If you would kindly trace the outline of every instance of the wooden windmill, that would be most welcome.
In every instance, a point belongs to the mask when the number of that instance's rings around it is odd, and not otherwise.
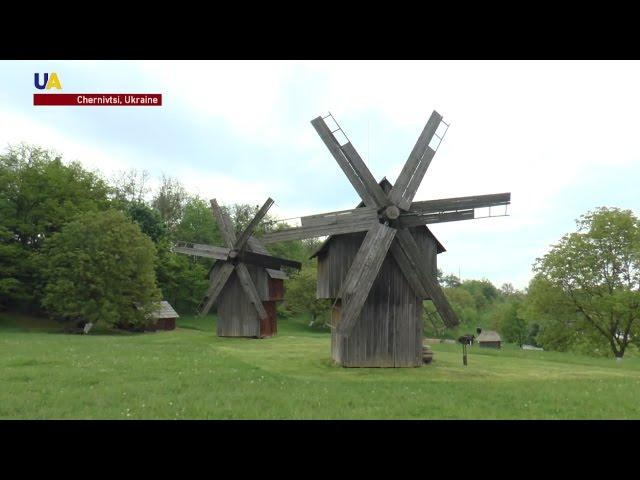
[[[266,338],[277,332],[276,302],[281,301],[284,293],[283,281],[286,277],[286,273],[280,269],[285,266],[300,269],[302,265],[298,262],[272,256],[252,234],[257,226],[274,202],[269,198],[242,232],[237,237],[231,219],[220,207],[215,199],[211,199],[211,208],[227,247],[179,242],[172,247],[174,252],[217,259],[209,274],[210,284],[205,297],[198,308],[198,313],[203,316],[209,312],[213,304],[217,301],[218,313],[217,332],[218,336]]]
[[[431,299],[448,327],[460,323],[437,281],[436,255],[445,249],[425,225],[433,223],[473,219],[477,208],[503,206],[510,204],[510,193],[444,199],[414,202],[413,198],[446,131],[441,115],[434,111],[418,139],[394,186],[385,179],[378,183],[331,114],[314,119],[311,123],[363,201],[354,209],[301,217],[301,226],[266,233],[261,239],[265,243],[330,235],[315,255],[318,259],[317,297],[333,299],[332,318],[332,357],[345,366],[374,366],[385,367],[420,366],[422,361],[422,299]],[[333,131],[324,120],[330,117],[337,127]],[[339,131],[344,139],[341,143],[334,134]],[[443,129],[441,136],[435,133]]]

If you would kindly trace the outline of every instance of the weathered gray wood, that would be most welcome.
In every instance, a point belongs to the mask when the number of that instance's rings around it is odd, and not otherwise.
[[[218,318],[217,325],[217,335],[223,337],[252,337],[256,338],[260,336],[260,320],[253,304],[249,299],[240,283],[237,273],[234,271],[228,281],[222,294],[221,294],[217,303]],[[258,277],[257,282],[259,286],[263,284]],[[256,268],[251,270],[259,271],[260,269]]]
[[[398,221],[398,228],[405,228],[423,225],[456,221],[475,219],[474,209],[470,210],[465,210],[457,212],[450,212],[433,214],[417,215],[402,215]]]
[[[366,207],[362,207],[349,210],[345,210],[312,215],[300,217],[302,227],[308,227],[330,225],[336,225],[347,224],[364,220],[376,221],[378,217],[376,208]]]
[[[275,201],[269,197],[267,200],[256,214],[249,224],[246,227],[236,241],[234,247],[237,250],[242,250],[255,229],[259,223],[264,217]]]
[[[375,201],[377,207],[381,207],[390,205],[390,202],[387,196],[373,176],[368,168],[358,153],[350,142],[348,142],[341,146],[342,151],[354,170],[357,174],[364,185],[367,191]]]
[[[411,287],[415,295],[423,299],[427,298],[428,296],[420,280],[418,271],[416,270],[404,251],[400,246],[396,239],[391,246],[390,251],[400,270]]]
[[[363,182],[354,170],[346,157],[339,144],[322,118],[318,117],[310,122],[312,124],[332,155],[344,172],[348,179],[364,202],[367,207],[376,207],[376,201],[367,190]]]
[[[410,209],[413,212],[427,214],[451,211],[480,208],[509,205],[510,201],[510,192],[505,193],[490,194],[432,200],[412,202]]]
[[[204,315],[208,314],[212,306],[222,291],[227,281],[233,272],[235,267],[231,263],[225,262],[217,262],[212,273],[211,282],[209,287],[205,295],[206,300],[202,308],[199,313],[200,315]]]
[[[259,295],[253,282],[251,276],[246,267],[243,263],[238,263],[235,268],[236,273],[238,276],[241,285],[257,312],[260,319],[265,319],[269,317],[263,305]]]
[[[428,168],[436,152],[430,147],[427,148],[410,181],[403,195],[403,199],[399,203],[399,207],[408,211],[413,200]]]
[[[223,210],[217,203],[216,199],[211,199],[210,201],[213,214],[217,221],[218,226],[225,242],[230,249],[233,249],[236,241],[236,237],[232,222],[228,215]]]
[[[243,251],[238,255],[239,260],[246,263],[273,269],[278,269],[284,266],[297,269],[301,269],[301,263],[296,261],[286,259],[269,255],[266,255],[248,251]]]
[[[370,230],[370,227],[378,223],[377,216],[375,220],[366,218],[343,223],[337,223],[333,225],[329,225],[301,227],[296,227],[269,232],[264,234],[261,239],[264,244],[268,244],[282,241],[295,240],[318,237],[336,234],[343,234]]]
[[[412,184],[416,190],[420,183],[428,166],[428,162],[424,168],[418,170],[420,164],[426,151],[431,150],[429,145],[442,119],[441,115],[434,111],[423,129],[389,195],[390,200],[396,205],[405,210],[408,210],[413,197],[406,193],[414,174],[418,173],[419,177]],[[431,161],[432,156],[426,160]],[[415,195],[415,190],[412,194]]]
[[[396,236],[400,245],[405,252],[409,260],[417,272],[425,290],[429,297],[434,303],[445,323],[449,328],[459,324],[459,320],[445,296],[444,293],[431,274],[425,268],[421,260],[421,254],[419,249],[415,240],[409,231],[405,229],[400,229]]]
[[[183,242],[179,242],[171,248],[173,252],[186,254],[195,256],[218,259],[219,260],[227,260],[230,251],[228,248],[212,246],[203,244],[196,244]]]
[[[343,307],[339,328],[341,335],[348,336],[356,321],[385,258],[395,235],[396,230],[377,223],[368,232],[352,264],[342,287],[341,297],[343,302]]]

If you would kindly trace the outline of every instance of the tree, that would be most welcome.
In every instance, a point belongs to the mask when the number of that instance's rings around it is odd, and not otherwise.
[[[225,245],[221,233],[212,213],[210,203],[198,197],[192,197],[185,204],[180,221],[175,227],[172,233],[172,240],[215,245]]]
[[[182,184],[177,180],[163,174],[159,191],[154,197],[152,201],[152,206],[159,212],[167,227],[171,230],[180,222],[186,205],[189,199],[188,195]]]
[[[195,313],[197,307],[204,296],[209,284],[207,273],[213,262],[208,259],[193,258],[186,255],[171,252],[169,242],[165,238],[157,245],[158,253],[156,267],[157,284],[163,293],[163,297],[170,302],[178,313]]]
[[[150,322],[149,316],[160,299],[160,292],[156,285],[154,268],[155,248],[149,237],[142,233],[138,225],[119,211],[112,210],[104,212],[83,214],[45,242],[41,257],[44,288],[43,307],[56,319],[77,324],[103,322],[113,326],[128,328],[141,328]]]
[[[499,305],[496,313],[498,318],[498,328],[506,342],[515,343],[521,346],[527,341],[528,331],[528,326],[525,319],[524,319],[518,314],[519,304],[517,301],[510,301]]]
[[[153,242],[157,244],[166,234],[166,227],[158,211],[153,209],[143,202],[136,201],[134,202],[127,202],[124,207],[123,210],[131,219],[137,223],[143,233],[149,236]]]
[[[150,192],[149,183],[150,172],[142,170],[129,169],[131,170],[118,172],[112,177],[111,182],[114,200],[128,203],[143,203],[147,194]]]
[[[22,144],[16,147],[9,147],[7,153],[0,156],[0,272],[2,276],[2,298],[6,306],[31,308],[39,303],[37,287],[37,268],[33,258],[45,240],[56,233],[68,222],[83,212],[97,212],[109,207],[109,186],[96,173],[85,170],[78,162],[64,163],[59,155],[41,148]]]
[[[329,319],[330,302],[325,299],[316,299],[316,292],[317,266],[313,265],[298,272],[292,273],[286,283],[285,287],[284,308],[284,313],[290,315],[298,315],[307,313],[311,315],[312,325],[326,325]]]
[[[603,207],[581,216],[576,222],[578,231],[564,236],[544,257],[537,259],[534,269],[547,284],[538,284],[537,288],[550,286],[558,291],[550,296],[559,314],[563,329],[573,333],[567,338],[570,343],[577,341],[607,347],[615,357],[622,358],[631,342],[640,342],[640,221],[630,210]],[[557,322],[552,321],[539,336],[547,337],[549,332],[558,330]]]

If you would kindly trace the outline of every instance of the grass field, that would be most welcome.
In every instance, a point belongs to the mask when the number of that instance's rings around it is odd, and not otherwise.
[[[588,419],[615,419],[640,418],[640,358],[626,359],[622,362],[553,352],[523,351],[508,345],[500,351],[471,349],[468,367],[463,367],[459,345],[436,344],[434,362],[420,369],[346,369],[332,364],[329,354],[330,337],[327,333],[310,331],[302,321],[280,320],[278,337],[262,340],[216,338],[213,318],[182,318],[176,331],[141,334],[115,333],[99,329],[86,336],[59,333],[57,326],[46,321],[0,314],[0,418],[7,419]]]

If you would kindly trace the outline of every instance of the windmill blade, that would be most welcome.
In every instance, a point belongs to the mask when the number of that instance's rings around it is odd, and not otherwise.
[[[386,195],[360,157],[350,142],[341,146],[327,125],[322,117],[318,117],[311,121],[311,122],[322,140],[349,180],[367,207],[380,207],[389,203]]]
[[[384,261],[396,233],[395,229],[376,223],[367,233],[352,263],[342,286],[340,294],[343,306],[337,332],[347,337],[355,325],[372,286]]]
[[[396,205],[404,210],[408,210],[420,184],[433,157],[436,153],[429,145],[434,135],[442,120],[442,116],[438,112],[434,111],[428,121],[419,137],[389,195],[390,200]]]
[[[205,299],[198,315],[206,315],[210,310],[234,270],[234,264],[227,262],[217,262],[214,266],[214,268],[210,285],[205,295]]]
[[[469,210],[464,210],[457,212],[451,212],[420,215],[422,214],[402,214],[398,220],[398,228],[406,228],[430,224],[464,220],[475,219],[475,211],[471,209]]]
[[[268,318],[268,314],[265,309],[260,298],[246,265],[242,263],[239,263],[234,267],[243,289],[248,296],[250,301],[254,306],[261,320],[264,320]]]
[[[239,258],[240,261],[251,264],[261,266],[266,268],[278,270],[284,266],[301,270],[301,263],[299,262],[269,255],[245,251],[240,253]]]
[[[236,242],[236,237],[235,232],[233,227],[233,223],[230,218],[217,203],[216,199],[211,199],[210,201],[212,210],[217,222],[219,228],[221,232],[225,242],[230,249],[233,249]]]
[[[260,238],[264,245],[281,241],[296,240],[338,234],[351,233],[365,231],[369,230],[373,225],[378,223],[378,216],[376,208],[371,208],[364,207],[354,209],[301,217],[301,227],[293,227],[266,233]]]
[[[377,207],[383,207],[391,204],[391,203],[383,189],[375,179],[351,142],[348,142],[341,146],[342,151],[352,167],[364,185],[367,191],[373,198]]]
[[[405,229],[398,229],[396,236],[398,242],[418,275],[426,293],[433,302],[447,327],[452,327],[459,324],[459,320],[445,296],[441,288],[435,279],[424,268],[424,264],[420,260],[422,255],[416,242],[411,233]]]
[[[451,211],[509,205],[510,203],[510,192],[505,193],[491,194],[432,200],[413,202],[410,208],[411,212],[426,214],[437,213]]]
[[[392,244],[390,250],[393,257],[402,273],[414,292],[419,298],[424,299],[428,298],[428,295],[425,290],[416,267],[412,263],[410,259],[406,254],[399,244],[397,238]]]
[[[228,248],[212,246],[204,244],[200,244],[184,242],[178,242],[172,246],[172,251],[174,252],[186,254],[194,256],[217,259],[218,260],[227,260],[229,255],[230,250]]]
[[[268,198],[267,200],[241,234],[238,238],[234,246],[235,250],[242,250],[255,229],[259,223],[264,217],[268,211],[274,203],[274,199]]]

